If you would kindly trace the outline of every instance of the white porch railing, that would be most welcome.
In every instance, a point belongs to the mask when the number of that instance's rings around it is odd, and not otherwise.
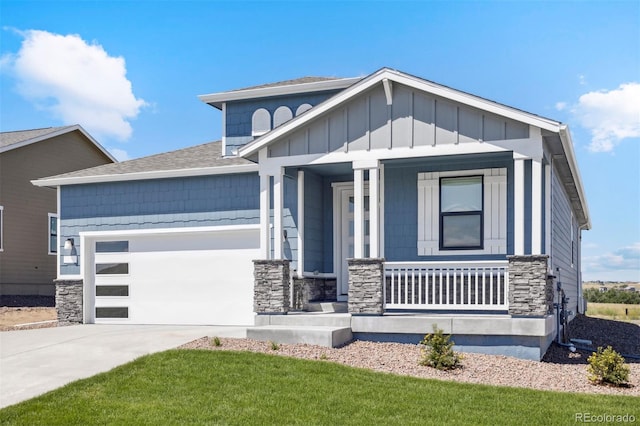
[[[487,261],[465,262],[454,261],[452,262],[385,262],[385,274],[384,299],[385,309],[422,310],[493,310],[500,311],[508,309],[508,261]]]

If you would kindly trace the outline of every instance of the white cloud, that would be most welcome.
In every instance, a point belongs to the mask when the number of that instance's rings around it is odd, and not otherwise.
[[[606,253],[597,256],[583,257],[583,270],[585,275],[609,275],[612,280],[616,280],[615,276],[630,276],[637,280],[640,279],[640,242],[621,248],[611,253]]]
[[[561,111],[567,108],[567,103],[565,102],[557,102],[555,105],[556,110]]]
[[[588,84],[585,75],[580,74],[576,77],[578,77],[579,84],[584,86]]]
[[[133,93],[131,83],[127,78],[124,58],[110,56],[101,45],[94,43],[89,44],[78,35],[61,35],[39,30],[30,30],[19,33],[24,37],[20,50],[14,55],[2,57],[2,67],[8,66],[15,75],[21,95],[32,101],[40,108],[50,111],[66,124],[79,123],[94,135],[113,137],[123,141],[131,137],[132,131],[130,120],[135,119],[146,102],[142,99],[137,99]]]
[[[640,83],[636,82],[622,84],[616,89],[609,91],[600,91],[590,92],[580,96],[578,103],[572,108],[572,112],[576,117],[582,126],[591,131],[592,139],[588,149],[593,152],[611,152],[615,146],[625,139],[640,137]]]
[[[122,149],[116,148],[109,148],[108,151],[119,161],[125,161],[130,159],[128,152]]]

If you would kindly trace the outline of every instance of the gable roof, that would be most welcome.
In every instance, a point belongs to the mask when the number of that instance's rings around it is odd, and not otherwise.
[[[262,136],[245,145],[238,150],[238,155],[247,158],[254,158],[260,150],[288,135],[298,130],[315,119],[348,102],[369,89],[379,84],[384,85],[386,95],[391,98],[392,82],[400,84],[460,103],[475,108],[489,112],[537,127],[558,136],[560,149],[563,153],[565,159],[561,166],[566,175],[571,177],[572,182],[568,184],[572,186],[570,193],[575,193],[577,210],[583,213],[581,224],[589,230],[591,226],[585,195],[580,174],[578,168],[568,126],[560,122],[537,115],[483,98],[445,86],[424,79],[389,68],[383,68],[368,76],[359,80],[347,88],[337,94]]]
[[[388,68],[383,68],[365,78],[361,79],[346,89],[301,115],[296,117],[273,130],[258,138],[239,149],[238,154],[244,157],[255,155],[259,150],[285,135],[290,134],[301,126],[311,121],[330,110],[349,101],[361,93],[385,81],[395,82],[457,102],[486,111],[557,133],[562,123],[511,107],[417,77]]]
[[[100,144],[78,124],[66,126],[54,127],[16,131],[0,132],[0,153],[6,152],[15,149],[68,133],[75,131],[79,132],[86,138],[108,158],[114,162],[118,161]]]
[[[253,99],[302,93],[308,93],[343,89],[352,85],[362,77],[352,78],[318,77],[304,77],[296,79],[283,81],[222,92],[197,96],[201,101],[220,109],[222,108],[222,104],[229,101],[236,101],[248,99]]]
[[[221,140],[199,145],[122,162],[103,165],[81,170],[35,180],[31,183],[37,186],[54,186],[76,184],[121,181],[207,175],[230,173],[250,172],[257,171],[257,166],[251,161],[238,157],[223,157]]]

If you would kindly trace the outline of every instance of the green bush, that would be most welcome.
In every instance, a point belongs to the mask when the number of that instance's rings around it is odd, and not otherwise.
[[[588,359],[588,379],[593,383],[599,384],[606,383],[621,386],[627,384],[629,379],[630,369],[625,363],[625,359],[610,346],[605,349],[599,347]]]
[[[584,297],[588,302],[597,303],[610,303],[633,304],[640,304],[640,292],[631,292],[619,289],[612,288],[604,292],[600,292],[599,289],[593,288],[589,289],[585,289],[583,293]]]
[[[219,347],[222,346],[222,343],[219,337],[215,336],[216,337],[213,337],[212,341],[211,341],[215,347]]]
[[[421,350],[422,356],[418,364],[425,366],[429,366],[441,370],[448,370],[458,368],[461,364],[462,357],[459,353],[454,352],[452,348],[455,343],[450,340],[450,335],[444,335],[442,330],[437,328],[436,324],[433,324],[433,333],[426,335],[420,343],[423,347]]]

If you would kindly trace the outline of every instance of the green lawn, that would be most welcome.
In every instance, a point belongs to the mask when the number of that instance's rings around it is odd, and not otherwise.
[[[616,415],[631,414],[640,419],[639,398],[559,393],[454,383],[403,377],[347,367],[328,362],[293,359],[271,355],[217,351],[174,350],[144,357],[106,373],[75,382],[37,398],[0,410],[0,423],[32,425],[81,424],[153,425],[176,424],[303,424],[349,425],[466,424],[508,425],[517,424],[574,424],[576,412]]]

